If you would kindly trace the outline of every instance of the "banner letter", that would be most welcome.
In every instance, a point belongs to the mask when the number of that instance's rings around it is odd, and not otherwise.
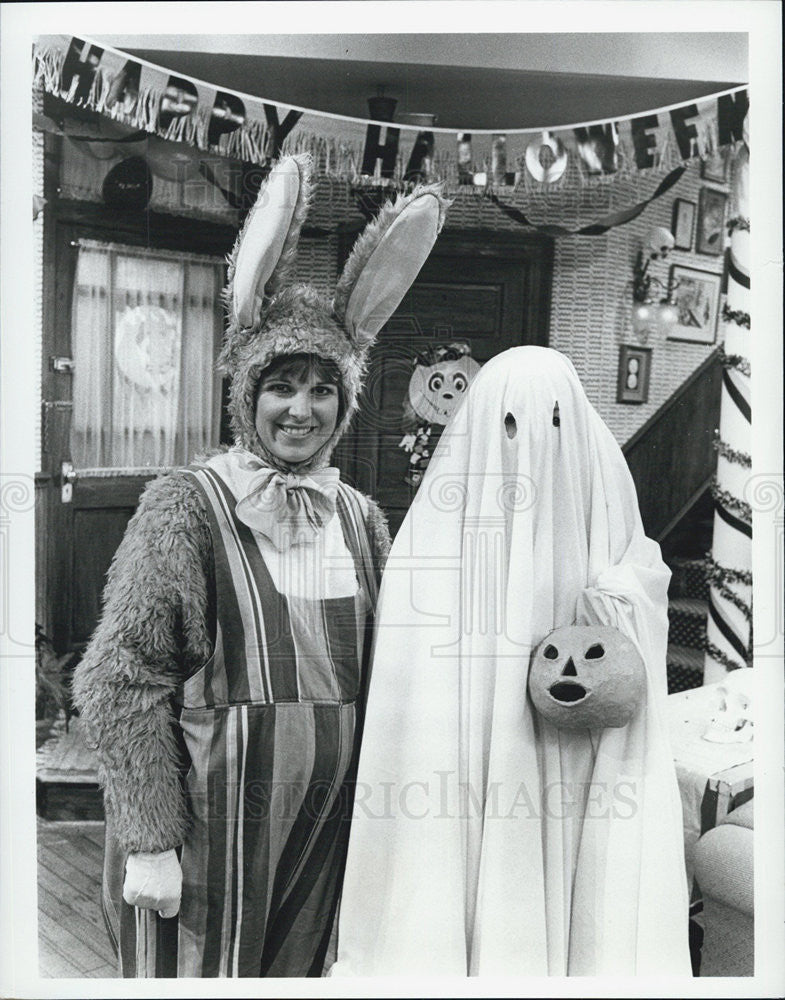
[[[77,38],[72,38],[63,65],[61,75],[61,87],[63,91],[67,91],[71,88],[74,77],[78,77],[79,81],[74,96],[76,100],[87,99],[91,90],[98,66],[104,50],[98,47],[90,46],[85,49],[85,42]]]
[[[382,161],[381,173],[382,177],[393,178],[398,150],[400,130],[396,128],[387,127],[385,144],[380,144],[381,126],[374,124],[368,124],[367,129],[366,141],[361,172],[368,175],[374,175],[377,161],[380,157]]]
[[[134,100],[138,97],[140,87],[141,69],[141,64],[132,60],[128,60],[114,78],[110,86],[106,104],[107,108],[111,108],[117,103],[123,102],[127,98]]]
[[[186,79],[170,76],[167,83],[164,96],[162,97],[158,119],[158,126],[165,131],[176,119],[187,117],[195,109],[198,102],[198,93],[193,83]]]
[[[491,170],[492,182],[496,185],[514,185],[515,181],[515,173],[506,171],[507,162],[506,139],[506,134],[495,134],[492,141],[491,162]]]
[[[232,132],[244,124],[245,118],[245,107],[242,101],[234,95],[218,91],[211,112],[208,130],[208,146],[217,144],[221,136]]]
[[[432,131],[419,132],[415,140],[404,176],[404,180],[413,182],[420,181],[426,181],[431,173],[434,148],[434,135]]]
[[[545,132],[540,140],[533,141],[527,147],[525,155],[526,166],[533,178],[542,183],[554,183],[564,174],[568,161],[568,155],[561,140],[552,136]],[[547,166],[542,163],[541,155],[544,149],[550,150],[550,161]]]
[[[270,135],[267,153],[268,158],[276,159],[279,154],[284,141],[302,116],[303,112],[290,110],[282,122],[278,120],[276,105],[264,104],[265,116]]]
[[[724,95],[718,99],[718,141],[720,146],[743,139],[743,124],[749,108],[748,92],[744,90],[733,94]]]
[[[464,184],[473,185],[472,158],[472,150],[471,133],[464,132],[457,134],[457,146],[458,174],[459,184]]]
[[[689,159],[697,150],[693,150],[693,140],[697,140],[697,130],[694,123],[688,123],[687,118],[698,118],[698,110],[695,104],[671,110],[670,115],[673,128],[682,159]]]
[[[658,127],[658,119],[656,115],[649,115],[631,119],[631,131],[635,154],[636,165],[640,170],[654,165],[654,160],[650,151],[656,144],[656,137],[647,130]]]
[[[615,123],[608,123],[576,128],[574,132],[580,156],[587,168],[590,175],[615,173],[617,169],[617,150],[618,138]]]

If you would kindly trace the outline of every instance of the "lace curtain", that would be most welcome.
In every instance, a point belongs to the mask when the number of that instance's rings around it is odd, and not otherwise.
[[[73,298],[72,341],[75,364],[73,394],[72,459],[77,469],[133,469],[170,467],[188,462],[194,453],[217,443],[220,401],[220,382],[213,369],[221,331],[220,291],[223,281],[222,260],[84,241],[80,243]]]

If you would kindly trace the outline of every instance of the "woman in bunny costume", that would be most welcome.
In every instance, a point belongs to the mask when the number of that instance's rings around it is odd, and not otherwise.
[[[530,346],[503,351],[481,369],[443,435],[387,560],[377,611],[375,647],[333,975],[577,976],[690,975],[681,808],[665,718],[668,572],[656,543],[644,536],[632,479],[616,440],[589,403],[570,360],[553,350]],[[638,648],[645,670],[644,698],[633,716],[622,727],[561,729],[535,711],[527,689],[531,651],[554,629],[574,625],[616,628]]]
[[[125,976],[319,976],[323,970],[344,861],[377,579],[390,542],[384,518],[375,503],[345,484],[327,461],[356,408],[367,351],[423,265],[443,222],[444,204],[435,188],[421,188],[385,207],[358,240],[330,303],[309,286],[290,283],[298,239],[311,195],[309,157],[284,158],[272,171],[233,250],[227,296],[229,322],[220,364],[231,377],[230,404],[236,446],[148,485],[110,569],[102,618],[74,679],[75,700],[98,748],[107,818],[103,911]]]

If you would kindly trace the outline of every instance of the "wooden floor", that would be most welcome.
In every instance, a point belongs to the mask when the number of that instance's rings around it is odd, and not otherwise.
[[[100,909],[101,876],[103,852],[103,822],[50,822],[38,819],[38,884],[39,960],[41,977],[57,977],[117,978],[116,962]]]

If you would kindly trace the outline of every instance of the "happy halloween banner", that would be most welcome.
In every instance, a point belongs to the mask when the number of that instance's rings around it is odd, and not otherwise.
[[[657,168],[664,171],[695,157],[704,157],[741,140],[749,102],[746,88],[741,87],[675,107],[609,120],[598,120],[565,127],[472,131],[416,126],[331,115],[223,89],[169,71],[84,38],[65,36],[41,36],[34,45],[34,85],[70,104],[98,112],[123,125],[216,154],[262,165],[284,154],[311,151],[321,173],[358,183],[397,184],[442,180],[450,187],[562,186],[575,178],[582,182]]]

